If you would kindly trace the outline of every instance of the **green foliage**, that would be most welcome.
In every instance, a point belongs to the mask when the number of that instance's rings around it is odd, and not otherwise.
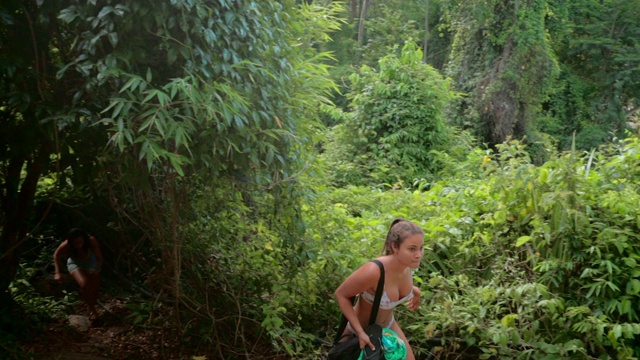
[[[634,359],[640,328],[638,319],[640,284],[637,262],[640,255],[638,204],[640,191],[638,185],[640,141],[631,139],[584,154],[574,151],[547,155],[552,159],[541,166],[534,165],[525,146],[519,142],[503,143],[496,153],[478,150],[470,152],[464,161],[452,159],[439,181],[430,184],[428,191],[384,191],[361,187],[324,188],[307,208],[305,218],[323,269],[334,269],[332,274],[316,283],[319,288],[334,289],[351,270],[377,255],[389,222],[396,215],[417,221],[425,230],[426,248],[425,259],[413,278],[423,291],[423,304],[417,313],[401,308],[395,316],[419,355],[434,351],[444,357],[465,356],[472,358],[550,359],[557,358],[591,359],[612,357]],[[430,339],[442,339],[442,346],[433,350]],[[308,265],[316,270],[315,260]]]
[[[137,302],[130,298],[126,304],[127,307],[130,311],[126,318],[129,319],[134,326],[148,323],[152,318],[153,310],[153,304],[149,302],[143,301]]]
[[[203,2],[178,2],[154,4],[152,12],[148,6],[134,2],[102,7],[90,4],[68,7],[59,17],[79,30],[85,29],[76,48],[82,64],[76,71],[82,70],[94,76],[87,78],[86,90],[110,83],[119,91],[109,97],[110,104],[103,109],[101,122],[110,125],[111,141],[122,152],[135,154],[133,161],[144,161],[150,171],[154,165],[174,170],[181,176],[185,174],[185,168],[206,169],[215,175],[233,170],[284,168],[289,163],[286,158],[292,148],[304,148],[309,136],[298,136],[295,132],[311,122],[298,122],[303,107],[318,99],[332,84],[321,78],[327,69],[318,64],[327,54],[316,54],[312,63],[306,53],[308,47],[292,47],[294,39],[287,31],[293,22],[283,6],[274,2],[238,4],[226,3],[211,8]],[[273,180],[274,173],[255,174],[257,184]],[[237,40],[230,42],[219,41],[220,33]],[[71,67],[65,66],[59,74],[71,71]],[[128,38],[128,33],[145,35]],[[109,42],[99,41],[108,38]]]
[[[61,87],[51,92],[66,98],[60,105],[69,107],[37,117],[29,117],[29,124],[48,126],[46,134],[54,138],[63,127],[72,134],[59,152],[78,161],[51,162],[60,173],[46,177],[42,194],[55,194],[64,187],[63,196],[78,196],[75,190],[89,189],[96,202],[108,200],[117,213],[111,218],[93,220],[123,230],[113,248],[142,255],[136,265],[117,263],[118,270],[144,283],[157,299],[173,303],[174,324],[206,339],[200,344],[225,343],[242,346],[250,354],[255,344],[227,342],[232,331],[211,335],[212,325],[241,330],[250,340],[279,343],[285,336],[277,326],[260,326],[263,313],[272,318],[286,315],[261,307],[290,289],[270,285],[272,281],[297,274],[298,269],[309,257],[304,244],[297,241],[304,228],[299,215],[300,192],[296,178],[307,168],[320,133],[319,113],[332,110],[328,95],[337,89],[327,74],[330,54],[316,50],[318,45],[328,41],[327,32],[339,26],[333,14],[341,10],[339,3],[325,9],[309,5],[294,6],[293,1],[223,1],[89,2],[34,3],[28,6],[40,10],[51,27],[41,49],[50,49],[52,73],[46,78]],[[3,82],[11,96],[2,96],[1,110],[17,125],[25,114],[4,105],[21,97],[11,91],[21,86],[19,82],[7,83]],[[213,283],[223,309],[237,309],[236,313],[218,324],[206,283]],[[201,223],[236,210],[239,217],[221,220],[211,231],[191,235]],[[136,323],[147,322],[156,309],[143,301],[132,309]],[[2,3],[2,38],[11,38],[13,14],[23,15],[20,10],[6,12]],[[210,256],[218,257],[231,278],[224,278],[211,269]],[[202,198],[214,202],[211,214],[200,212]],[[256,263],[265,271],[243,281]],[[47,160],[59,160],[57,147],[52,159],[44,152],[34,152]],[[97,131],[96,137],[82,138],[87,128]],[[199,316],[194,322],[181,323],[182,317]],[[20,68],[19,76],[38,72]],[[214,194],[201,194],[193,189],[206,189]],[[253,251],[236,247],[247,242]],[[25,20],[22,34],[30,34]],[[30,58],[24,64],[40,64]],[[10,178],[17,186],[22,178]],[[97,188],[83,186],[95,181]],[[38,94],[37,87],[25,93]],[[29,48],[26,54],[40,53]],[[11,64],[2,74],[11,73]],[[28,146],[27,137],[19,141]],[[306,337],[293,332],[302,341]],[[33,135],[40,130],[33,125]]]
[[[397,51],[398,44],[402,44],[406,39],[412,38],[418,41],[423,38],[424,30],[423,24],[425,11],[423,0],[404,0],[402,1],[387,1],[379,3],[368,2],[368,9],[364,23],[365,30],[363,44],[359,45],[356,41],[360,14],[349,14],[353,10],[342,7],[342,11],[339,15],[343,23],[341,27],[332,33],[333,41],[323,47],[334,53],[339,64],[338,68],[343,67],[347,68],[346,72],[353,72],[352,67],[366,65],[376,69],[379,61],[391,51]],[[336,2],[328,2],[327,8],[334,6]],[[361,59],[356,58],[356,53],[362,53]],[[338,71],[334,76],[338,76],[342,71]]]
[[[566,313],[554,308],[546,312],[547,320],[541,315],[536,316],[555,332],[538,341],[557,344],[549,347],[538,344],[533,348],[551,352],[569,348],[569,339],[582,338],[584,345],[578,346],[575,355],[599,353],[598,346],[610,347],[624,357],[633,347],[629,341],[636,335],[637,309],[632,304],[637,302],[635,286],[638,273],[635,268],[635,259],[640,252],[637,243],[638,223],[634,204],[638,199],[638,187],[628,182],[629,167],[625,166],[626,174],[610,169],[616,164],[637,160],[638,139],[631,140],[612,149],[601,149],[601,155],[587,154],[582,159],[574,152],[564,154],[538,168],[531,164],[525,151],[517,147],[503,147],[495,159],[484,164],[488,175],[478,183],[473,191],[456,190],[455,184],[441,205],[443,209],[464,209],[463,214],[457,214],[457,218],[468,216],[472,227],[462,227],[457,224],[446,225],[447,211],[437,220],[442,230],[449,232],[439,242],[445,247],[450,268],[444,274],[463,274],[484,284],[505,276],[512,267],[507,265],[515,262],[515,274],[508,275],[511,283],[524,280],[544,284],[552,295],[566,304]],[[588,314],[580,324],[572,318],[572,330],[564,334],[557,329],[566,328],[563,318],[571,315],[571,306],[584,305]],[[624,334],[615,327],[619,324],[629,331]],[[588,325],[597,319],[599,326]],[[565,314],[558,318],[554,317],[554,313]],[[454,203],[449,203],[448,198],[456,199]],[[615,329],[610,339],[607,334]],[[633,166],[632,175],[638,170]],[[494,318],[502,318],[497,313]]]
[[[22,308],[29,321],[31,327],[36,327],[53,319],[63,317],[67,310],[78,301],[75,293],[65,293],[61,300],[52,296],[43,296],[37,292],[33,284],[29,282],[40,269],[30,268],[22,264],[17,275],[15,280],[10,284],[9,289],[15,302]]]
[[[408,39],[415,41],[417,45],[423,41],[425,30],[425,16],[429,18],[430,25],[429,48],[427,59],[429,63],[441,70],[449,52],[450,36],[448,31],[438,26],[443,2],[436,0],[430,0],[428,12],[424,0],[392,0],[383,2],[367,1],[368,9],[365,18],[363,40],[362,45],[357,42],[360,12],[359,7],[362,0],[348,2],[348,6],[340,15],[344,22],[340,29],[331,33],[332,41],[321,47],[335,55],[337,66],[331,70],[332,77],[341,87],[339,93],[334,94],[333,99],[337,106],[344,110],[349,109],[349,100],[344,95],[350,91],[348,84],[350,75],[363,65],[378,69],[380,59],[391,53],[400,56],[401,45]],[[336,125],[332,119],[327,118],[324,122],[328,125]],[[337,3],[331,1],[325,7]]]
[[[379,72],[364,65],[359,76],[354,74],[351,78],[353,88],[351,94],[353,112],[344,116],[344,123],[334,130],[334,138],[325,148],[330,166],[337,165],[334,180],[337,184],[393,184],[398,183],[411,184],[417,178],[426,177],[435,172],[431,151],[445,148],[451,144],[453,135],[444,118],[444,108],[455,95],[449,88],[449,81],[441,76],[435,69],[421,62],[422,52],[411,42],[406,42],[400,57],[393,54],[388,55],[381,60]]]
[[[416,317],[424,320],[407,327],[424,331],[427,337],[445,337],[442,351],[446,353],[455,353],[465,348],[480,359],[499,358],[509,359],[534,357],[539,358],[550,355],[579,359],[586,355],[580,340],[572,340],[561,346],[545,343],[555,335],[545,328],[545,323],[550,321],[555,317],[556,311],[561,312],[564,307],[562,300],[554,297],[543,285],[532,283],[513,283],[503,284],[505,279],[495,278],[479,286],[464,275],[455,275],[445,278],[434,273],[428,281],[429,291],[428,305],[424,307]],[[518,269],[513,260],[504,268],[504,274]],[[466,345],[460,349],[460,342]]]
[[[314,258],[303,241],[291,243],[291,229],[279,227],[284,223],[273,216],[275,198],[269,195],[263,196],[256,192],[239,193],[234,188],[239,185],[231,183],[214,188],[194,187],[193,200],[196,211],[186,234],[190,240],[183,250],[183,274],[182,279],[185,302],[197,316],[188,325],[185,330],[188,335],[199,339],[201,345],[225,344],[222,348],[224,352],[241,350],[251,354],[256,342],[267,342],[273,346],[275,351],[296,355],[313,346],[311,330],[325,319],[305,316],[328,306],[325,299],[317,295],[320,290],[312,285],[320,275],[306,270],[306,264]],[[244,336],[232,336],[238,328]]]
[[[623,136],[630,115],[637,109],[640,86],[638,82],[639,49],[637,40],[640,35],[639,8],[636,1],[609,1],[605,2],[585,0],[571,2],[561,5],[561,1],[554,5],[551,20],[551,34],[554,40],[554,48],[562,65],[562,74],[559,93],[551,99],[549,112],[560,125],[561,129],[549,129],[551,133],[558,137],[565,148],[569,148],[573,133],[576,133],[576,146],[580,149],[590,149],[618,137]]]
[[[392,4],[385,4],[384,3],[373,6],[371,17],[366,22],[366,41],[362,47],[362,58],[360,64],[368,66],[372,68],[378,68],[380,59],[381,60],[391,52],[396,54],[396,56],[401,56],[398,45],[404,43],[406,39],[413,39],[419,42],[423,37],[424,32],[416,21],[406,19],[407,12],[401,11],[397,8],[391,8]]]

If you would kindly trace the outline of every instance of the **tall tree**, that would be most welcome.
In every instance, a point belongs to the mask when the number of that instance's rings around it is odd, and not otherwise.
[[[448,69],[455,82],[456,88],[469,95],[462,99],[457,109],[457,124],[475,130],[486,143],[493,145],[501,143],[510,137],[519,138],[536,133],[536,118],[541,106],[548,99],[559,70],[546,32],[545,21],[548,10],[547,0],[520,0],[454,1],[449,4],[447,12],[448,21],[455,35]]]
[[[362,57],[362,47],[364,42],[365,34],[365,23],[368,11],[370,5],[369,0],[362,0],[360,8],[360,13],[359,15],[357,36],[358,52],[356,58],[356,63],[359,64]]]
[[[426,6],[425,15],[425,33],[423,41],[423,60],[426,64],[427,63],[428,55],[428,46],[429,24],[429,0],[425,0],[425,8]]]

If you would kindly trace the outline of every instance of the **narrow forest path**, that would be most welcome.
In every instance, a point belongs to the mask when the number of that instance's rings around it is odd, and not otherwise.
[[[110,360],[133,359],[139,360],[148,359],[191,359],[188,355],[182,353],[180,346],[180,338],[174,335],[170,335],[168,330],[163,328],[146,326],[133,326],[131,319],[131,311],[126,305],[125,300],[109,295],[102,295],[100,300],[99,319],[91,324],[86,316],[86,308],[78,307],[78,314],[74,314],[65,319],[58,319],[48,324],[48,329],[22,346],[34,360]]]

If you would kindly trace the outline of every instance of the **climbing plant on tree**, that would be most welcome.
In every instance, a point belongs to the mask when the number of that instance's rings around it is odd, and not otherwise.
[[[446,18],[454,36],[448,72],[454,80],[456,89],[467,94],[456,107],[456,124],[474,130],[488,145],[495,145],[503,142],[510,137],[519,138],[529,134],[529,141],[536,137],[536,118],[542,105],[553,91],[558,68],[545,28],[545,19],[548,9],[546,0],[513,1],[509,0],[493,0],[489,1],[450,1],[446,11]]]

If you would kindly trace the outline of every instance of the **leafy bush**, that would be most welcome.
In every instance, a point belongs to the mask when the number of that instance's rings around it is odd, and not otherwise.
[[[21,264],[15,280],[10,284],[9,289],[12,295],[13,300],[22,308],[33,326],[48,320],[65,316],[67,309],[78,301],[76,293],[63,291],[64,295],[61,299],[53,296],[49,296],[39,293],[32,283],[28,282],[39,269],[29,267],[25,264]]]
[[[445,149],[452,144],[453,130],[447,126],[444,115],[444,108],[455,95],[450,89],[449,81],[427,64],[422,63],[422,53],[413,42],[407,41],[399,57],[394,54],[387,55],[379,61],[380,67],[379,72],[364,65],[358,74],[351,75],[352,90],[349,94],[353,111],[344,115],[343,124],[338,125],[333,131],[332,141],[327,144],[325,157],[331,166],[336,165],[332,173],[334,183],[340,186],[346,184],[360,185],[395,184],[411,185],[415,179],[425,177],[436,172],[437,168],[432,151]]]

